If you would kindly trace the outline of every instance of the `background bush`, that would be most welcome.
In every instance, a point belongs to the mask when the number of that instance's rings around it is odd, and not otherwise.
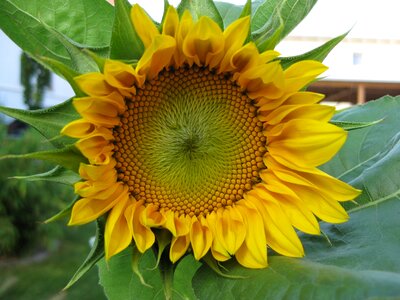
[[[9,177],[20,175],[31,175],[37,173],[45,172],[51,169],[51,165],[42,161],[22,159],[2,159],[0,165],[0,255],[18,255],[38,247],[47,247],[51,246],[54,240],[62,235],[62,231],[63,224],[49,226],[42,223],[45,220],[63,208],[68,201],[74,196],[70,187],[54,183],[41,181],[29,182],[24,180],[10,179]],[[0,139],[1,143],[0,156],[10,154],[27,153],[42,150],[49,146],[40,135],[33,129],[29,128],[19,136],[15,137],[7,135],[7,126],[0,122]]]

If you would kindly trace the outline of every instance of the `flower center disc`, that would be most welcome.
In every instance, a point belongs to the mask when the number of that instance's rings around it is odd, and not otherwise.
[[[205,215],[222,207],[229,205],[243,198],[243,193],[251,189],[254,184],[260,181],[259,170],[265,168],[262,159],[265,149],[265,138],[262,133],[262,124],[256,116],[256,110],[251,101],[227,74],[214,74],[206,69],[186,66],[175,70],[166,70],[160,73],[156,79],[147,82],[131,99],[126,98],[127,110],[121,118],[121,126],[114,129],[115,144],[114,155],[120,180],[129,186],[130,193],[137,200],[155,204],[160,208],[172,210],[180,214],[195,215]]]

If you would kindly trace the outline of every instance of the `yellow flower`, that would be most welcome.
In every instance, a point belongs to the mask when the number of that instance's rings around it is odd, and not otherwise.
[[[332,223],[341,223],[349,218],[339,202],[354,199],[360,192],[317,169],[337,152],[347,138],[345,131],[329,123],[335,108],[317,104],[324,96],[301,90],[325,70],[325,66],[315,61],[302,61],[283,70],[275,51],[259,52],[253,43],[245,43],[249,30],[249,17],[238,19],[222,31],[214,21],[204,16],[195,22],[189,13],[185,11],[180,20],[174,7],[169,7],[160,32],[141,7],[134,5],[131,12],[132,22],[145,47],[144,53],[135,66],[112,60],[106,60],[102,73],[92,73],[79,76],[75,80],[88,97],[74,99],[74,106],[82,118],[68,124],[61,133],[78,139],[77,146],[90,163],[80,165],[80,175],[84,181],[75,184],[75,192],[81,196],[73,208],[69,225],[85,224],[107,213],[105,251],[107,260],[133,242],[140,252],[147,251],[156,241],[156,235],[161,229],[170,232],[171,240],[169,251],[171,261],[176,263],[190,248],[197,261],[209,252],[217,261],[224,261],[234,256],[241,265],[251,268],[267,267],[267,246],[285,256],[301,257],[305,252],[294,228],[310,234],[320,234],[317,218]]]

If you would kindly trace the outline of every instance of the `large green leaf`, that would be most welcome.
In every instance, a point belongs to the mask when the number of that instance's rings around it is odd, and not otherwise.
[[[0,112],[6,114],[11,117],[18,119],[30,125],[36,129],[56,147],[61,148],[74,142],[74,139],[60,135],[60,131],[65,125],[73,120],[78,119],[79,116],[73,107],[72,100],[68,100],[60,104],[46,109],[35,110],[31,111],[0,106]]]
[[[124,0],[116,0],[115,5],[115,15],[111,40],[110,51],[110,57],[113,59],[128,60],[138,60],[141,56],[144,50],[144,47],[131,22],[130,17],[130,9],[131,7],[128,1]]]
[[[225,28],[234,21],[238,19],[240,16],[242,12],[243,8],[243,6],[236,5],[229,3],[225,2],[221,2],[217,1],[219,2],[215,2],[215,4],[221,16]]]
[[[195,21],[202,16],[207,16],[214,20],[223,30],[224,27],[223,20],[215,4],[212,0],[182,0],[178,6],[177,9],[181,16],[185,10],[188,10],[192,15]]]
[[[346,31],[346,33],[339,36],[328,41],[322,45],[312,50],[300,55],[289,57],[284,57],[278,58],[281,60],[281,64],[284,69],[297,62],[304,60],[316,60],[321,62],[325,59],[332,49],[344,39],[348,33]]]
[[[372,126],[350,132],[348,139],[341,151],[327,164],[322,167],[323,170],[338,178],[364,190],[363,194],[357,199],[358,203],[362,204],[372,200],[376,200],[400,193],[400,122],[400,97],[394,97],[386,96],[378,100],[368,102],[364,105],[352,108],[335,115],[334,120],[339,121],[371,122],[382,119],[380,122]]]
[[[144,280],[147,285],[143,285],[140,281],[138,276],[132,272],[131,264],[132,256],[132,249],[130,248],[115,256],[107,263],[103,260],[98,263],[100,279],[100,283],[104,288],[106,295],[109,300],[118,300],[122,299],[126,300],[145,299],[164,299],[163,288],[161,282],[161,278],[158,269],[153,267],[156,265],[156,260],[151,250],[146,252],[141,258],[139,266]],[[175,271],[173,290],[173,299],[195,299],[194,293],[191,284],[191,279],[196,271],[200,264],[194,260],[192,256],[188,255],[179,263]]]
[[[246,279],[230,280],[217,276],[208,268],[202,267],[192,280],[197,297],[201,299],[353,299],[366,299],[390,297],[397,299],[400,295],[400,216],[400,97],[394,98],[386,96],[379,100],[370,102],[362,106],[354,107],[335,116],[335,120],[346,122],[358,121],[363,122],[373,121],[383,118],[383,121],[371,126],[350,132],[346,144],[334,159],[322,168],[364,190],[362,194],[357,200],[361,205],[350,210],[350,220],[346,223],[338,225],[321,224],[322,230],[328,237],[331,244],[323,237],[301,235],[306,254],[304,260],[271,255],[269,259],[270,267],[263,270],[250,270],[243,268],[232,262],[224,266],[230,270],[230,274],[246,276]]]
[[[78,48],[89,48],[100,53],[105,54],[108,50],[111,33],[113,13],[113,8],[106,1],[88,0],[84,1],[76,0],[34,0],[30,1],[20,0],[4,0],[0,2],[0,28],[17,44],[25,51],[46,65],[46,62],[41,60],[41,57],[48,57],[58,61],[69,67],[74,68],[74,63],[70,56],[70,51],[60,39],[58,32],[65,37]]]
[[[270,37],[275,35],[274,39],[276,44],[293,30],[304,18],[309,12],[317,1],[318,0],[266,0],[261,4],[255,3],[254,7],[257,7],[252,18],[251,31],[256,44],[260,47],[260,50],[267,50],[263,45]],[[281,20],[281,25],[277,20],[277,15]]]

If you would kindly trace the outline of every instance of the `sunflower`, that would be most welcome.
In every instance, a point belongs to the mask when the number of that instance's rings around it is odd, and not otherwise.
[[[202,16],[196,21],[187,10],[179,17],[176,10],[170,5],[159,30],[140,6],[134,5],[131,10],[132,23],[145,48],[144,55],[133,65],[114,60],[106,60],[100,73],[88,73],[75,78],[76,83],[87,96],[74,99],[73,104],[81,118],[66,125],[61,133],[77,139],[76,145],[89,163],[80,165],[79,171],[82,181],[75,184],[75,192],[81,197],[73,206],[69,225],[86,224],[106,214],[106,223],[104,235],[106,260],[132,244],[142,253],[156,244],[160,233],[169,235],[169,258],[174,263],[191,250],[197,261],[209,253],[216,261],[225,261],[234,256],[241,265],[250,268],[262,268],[267,266],[267,247],[285,256],[302,257],[304,252],[296,230],[311,234],[320,234],[318,219],[333,223],[345,222],[349,217],[339,202],[354,199],[360,192],[317,169],[337,152],[346,140],[346,131],[329,123],[335,108],[318,104],[324,95],[304,91],[304,87],[327,69],[318,61],[300,61],[283,70],[276,51],[271,50],[260,53],[253,42],[248,42],[250,17],[239,18],[223,31],[210,17]]]

